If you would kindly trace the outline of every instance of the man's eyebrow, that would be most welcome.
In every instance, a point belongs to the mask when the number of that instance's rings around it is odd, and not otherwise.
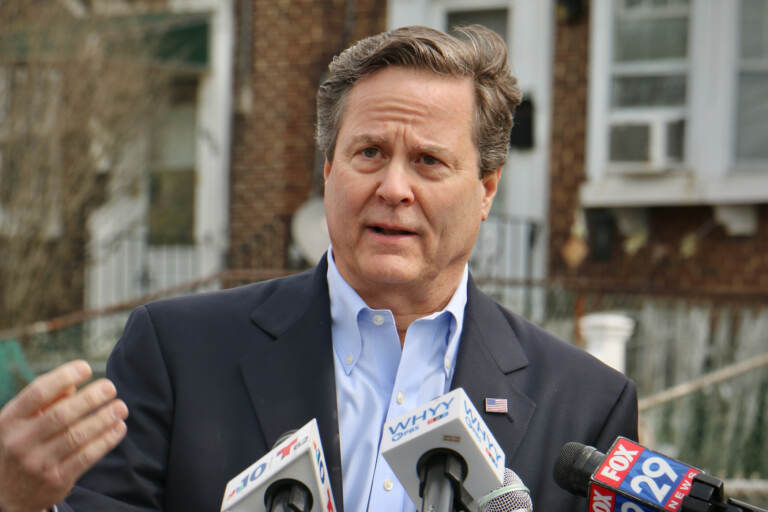
[[[436,154],[440,154],[444,155],[451,152],[450,151],[449,147],[437,144],[418,144],[414,147],[419,153]]]
[[[381,145],[386,141],[385,137],[369,134],[359,134],[352,137],[351,142],[354,145],[362,144]]]

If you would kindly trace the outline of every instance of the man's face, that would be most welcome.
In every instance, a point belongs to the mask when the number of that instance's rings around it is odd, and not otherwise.
[[[479,178],[478,153],[472,138],[474,94],[470,78],[453,78],[405,68],[393,67],[381,70],[357,82],[350,92],[344,111],[332,161],[325,163],[325,209],[336,264],[343,277],[364,297],[385,285],[405,291],[426,292],[440,286],[455,289],[474,245],[481,222],[487,217],[499,178],[499,169],[484,179]]]

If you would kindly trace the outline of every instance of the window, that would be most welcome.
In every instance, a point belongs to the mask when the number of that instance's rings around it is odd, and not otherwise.
[[[456,10],[447,12],[447,26],[449,30],[457,26],[461,26],[473,24],[480,24],[494,31],[507,41],[508,8],[490,8],[489,9],[471,10]]]
[[[589,110],[586,172],[589,179],[580,190],[583,207],[621,207],[692,204],[727,205],[752,205],[768,201],[768,92],[768,0],[592,0],[590,17]]]
[[[747,162],[758,160],[768,161],[768,96],[768,0],[742,0],[739,24],[740,42],[739,46],[737,103],[736,110],[736,133],[735,156],[738,161]]]
[[[687,0],[624,0],[616,3],[614,14],[610,94],[609,159],[611,163],[640,162],[649,164],[651,169],[662,169],[680,162],[684,153],[682,134],[685,128],[687,92],[689,4]],[[620,165],[614,165],[612,169],[621,170]],[[636,169],[636,165],[629,165],[630,170]]]
[[[195,170],[196,148],[196,113],[197,77],[178,78],[172,85],[172,103],[159,130],[153,152],[153,162],[149,186],[149,244],[154,245],[194,245],[196,174]]]

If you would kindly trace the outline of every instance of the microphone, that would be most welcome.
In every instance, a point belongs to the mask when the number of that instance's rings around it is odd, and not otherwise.
[[[279,438],[272,450],[231,480],[226,486],[220,512],[243,512],[282,511],[307,512],[334,511],[335,507],[316,420],[314,418],[296,432],[288,432]]]
[[[768,512],[763,509],[732,499],[725,500],[723,482],[704,473],[700,470],[646,448],[624,437],[617,437],[607,455],[594,448],[577,442],[569,442],[562,447],[554,469],[554,478],[560,487],[574,494],[588,498],[588,511],[595,512]]]
[[[422,502],[422,511],[467,511],[476,506],[475,500],[502,486],[504,474],[505,454],[462,388],[457,388],[384,425],[382,440],[382,454],[395,473],[414,503]]]
[[[477,500],[478,512],[532,512],[533,508],[529,490],[516,473],[508,468],[505,469],[503,486],[496,490]]]

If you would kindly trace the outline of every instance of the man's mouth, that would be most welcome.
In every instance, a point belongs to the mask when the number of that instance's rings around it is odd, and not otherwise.
[[[387,235],[391,236],[400,235],[414,235],[415,233],[411,231],[397,228],[391,228],[379,226],[370,226],[370,229],[379,234]]]

